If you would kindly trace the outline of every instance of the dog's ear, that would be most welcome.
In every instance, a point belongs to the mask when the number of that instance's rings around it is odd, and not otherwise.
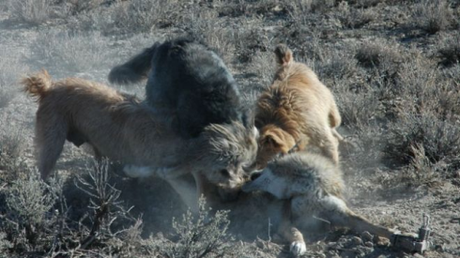
[[[284,66],[290,64],[292,61],[293,63],[293,56],[292,52],[287,46],[283,44],[279,44],[275,49],[274,53],[275,53],[277,63],[281,66]]]
[[[271,146],[273,150],[274,149],[282,149],[282,147],[284,144],[284,142],[278,134],[271,132],[267,132],[263,137],[262,142],[267,144]]]

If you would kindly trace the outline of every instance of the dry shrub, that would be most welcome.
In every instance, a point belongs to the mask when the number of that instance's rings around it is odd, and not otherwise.
[[[356,51],[355,57],[362,66],[369,68],[378,66],[388,62],[391,63],[398,63],[402,61],[401,54],[399,47],[394,47],[398,45],[396,42],[390,42],[381,38],[376,40],[373,42],[366,42],[361,45]]]
[[[356,129],[365,128],[370,125],[375,124],[378,115],[379,109],[379,101],[371,90],[366,93],[358,93],[351,91],[343,91],[336,95],[337,104],[339,108],[342,119],[342,125],[346,127]]]
[[[179,222],[173,218],[172,226],[178,238],[177,242],[164,243],[159,246],[159,253],[167,257],[240,257],[243,253],[241,249],[235,247],[234,239],[228,235],[227,231],[230,223],[228,216],[229,211],[217,211],[213,216],[210,209],[206,207],[205,199],[201,198],[199,202],[199,212],[196,218],[189,209]]]
[[[456,169],[460,143],[460,127],[458,122],[451,122],[440,119],[437,115],[430,112],[425,112],[420,114],[415,114],[411,113],[407,114],[389,128],[386,138],[387,145],[384,151],[387,158],[397,162],[402,165],[406,165],[410,163],[416,155],[414,151],[414,146],[417,146],[419,149],[423,147],[425,155],[433,164],[442,161],[447,162],[447,166],[452,165],[451,169]]]
[[[460,64],[460,36],[457,32],[457,34],[451,37],[445,38],[442,39],[440,43],[437,50],[437,56],[440,60],[439,63],[444,66],[452,66]]]
[[[66,5],[65,7],[66,11],[65,14],[70,14],[74,15],[81,12],[88,11],[95,9],[107,0],[71,0],[69,1],[64,1],[62,2]]]
[[[186,15],[187,11],[186,4],[180,1],[156,0],[133,0],[131,1],[116,1],[109,6],[100,6],[85,12],[79,13],[71,22],[71,27],[80,30],[95,30],[100,31],[105,34],[124,34],[147,33],[151,32],[154,28],[162,28],[169,27],[178,23],[183,15]]]
[[[297,14],[303,13],[303,14],[311,12],[325,12],[329,10],[333,7],[337,5],[338,1],[334,0],[294,0],[292,1],[288,1],[288,3],[290,7],[292,13]]]
[[[107,45],[108,40],[98,32],[77,33],[63,32],[56,30],[51,30],[42,33],[31,46],[32,55],[30,61],[35,63],[37,68],[45,68],[49,70],[57,69],[71,73],[73,77],[76,72],[86,72],[106,68],[117,61],[113,59],[114,53]]]
[[[412,62],[401,65],[400,72],[397,81],[398,86],[400,89],[399,94],[403,100],[403,106],[401,107],[405,112],[420,113],[427,111],[434,111],[440,119],[446,119],[451,117],[460,115],[460,90],[455,82],[448,77],[443,77],[439,69],[435,69],[433,63],[422,59],[417,59]]]
[[[20,254],[30,253],[36,255],[42,255],[46,253],[53,240],[53,235],[58,216],[52,209],[57,199],[55,188],[47,184],[40,179],[37,171],[29,171],[25,176],[12,182],[11,186],[6,192],[6,211],[1,223],[4,230],[7,236],[7,240],[10,242],[15,253]]]
[[[444,0],[422,0],[419,4],[415,5],[414,12],[413,10],[414,23],[420,28],[426,32],[432,34],[436,33],[436,32],[448,29],[453,26],[455,26],[455,22],[452,10],[449,5],[448,1]]]
[[[339,3],[338,10],[335,15],[341,23],[344,28],[348,28],[353,29],[360,28],[374,20],[376,14],[373,10],[369,9],[358,9],[350,7],[347,2],[344,1]]]
[[[0,109],[8,106],[10,102],[14,99],[19,91],[18,83],[20,75],[28,71],[28,67],[20,62],[17,57],[11,58],[5,58],[5,57],[0,60],[0,71],[2,71],[0,74]]]
[[[248,66],[249,72],[257,76],[263,89],[271,85],[276,69],[276,63],[274,53],[271,51],[266,51],[264,52],[260,51],[256,51],[253,58],[252,57],[252,62]]]
[[[7,181],[11,179],[17,178],[19,173],[23,172],[27,167],[25,163],[25,159],[22,155],[25,149],[25,144],[24,131],[14,124],[10,124],[10,125],[0,129],[0,172],[2,170],[4,179]],[[5,123],[9,123],[9,119],[6,119]]]
[[[32,25],[38,25],[48,21],[51,17],[56,0],[8,0],[8,9],[12,18]]]

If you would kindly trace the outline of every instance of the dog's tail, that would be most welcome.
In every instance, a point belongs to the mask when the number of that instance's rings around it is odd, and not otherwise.
[[[292,52],[289,48],[289,47],[283,44],[278,44],[280,45],[277,45],[274,51],[276,58],[277,63],[282,66],[290,64],[293,60],[293,56]]]
[[[41,72],[31,76],[25,77],[27,78],[22,79],[21,84],[24,85],[24,91],[30,95],[34,97],[36,97],[40,100],[41,99],[45,96],[52,85],[52,81],[51,77],[46,70],[42,70]]]
[[[152,46],[143,50],[142,52],[133,57],[125,63],[121,65],[116,66],[112,68],[108,76],[110,83],[123,84],[135,83],[140,81],[146,79],[151,68],[151,61],[156,49],[160,44],[159,41]]]

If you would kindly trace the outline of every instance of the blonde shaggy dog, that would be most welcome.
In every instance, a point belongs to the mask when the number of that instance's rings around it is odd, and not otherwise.
[[[255,179],[242,187],[244,192],[261,191],[269,193],[282,202],[282,204],[275,202],[267,203],[267,206],[273,205],[278,206],[282,205],[282,209],[270,209],[283,213],[270,215],[282,218],[278,225],[278,233],[290,243],[290,250],[295,255],[300,255],[306,252],[306,247],[302,233],[298,228],[313,223],[315,216],[328,221],[333,225],[350,228],[355,231],[361,232],[366,231],[379,236],[389,238],[398,232],[394,230],[371,223],[363,217],[356,214],[347,206],[342,195],[344,184],[340,169],[328,159],[318,154],[303,152],[299,152],[286,155],[272,162],[262,171],[250,176]]]
[[[264,92],[258,100],[256,112],[256,127],[260,130],[259,147],[257,158],[257,167],[262,168],[278,153],[286,154],[295,147],[295,150],[303,150],[309,145],[318,147],[323,155],[331,159],[337,166],[339,162],[338,141],[343,139],[335,129],[341,122],[341,118],[333,96],[329,89],[321,83],[314,72],[303,63],[295,62],[291,51],[286,45],[278,45],[275,50],[276,59],[279,67],[275,75],[273,83],[268,90]]]
[[[36,146],[38,157],[38,167],[43,179],[48,177],[61,153],[66,139],[78,146],[86,142],[93,147],[97,156],[101,156],[130,165],[124,170],[130,176],[146,176],[155,175],[171,181],[190,172],[194,175],[199,196],[203,190],[201,182],[204,177],[209,183],[219,186],[223,190],[224,198],[226,193],[234,193],[245,180],[244,166],[254,161],[258,149],[252,124],[245,128],[239,121],[228,124],[210,124],[197,138],[185,139],[177,136],[171,129],[172,119],[170,114],[149,107],[138,101],[135,97],[121,93],[104,85],[77,78],[70,78],[54,82],[46,71],[23,79],[22,83],[25,87],[25,91],[38,99],[39,106],[36,115]],[[132,168],[143,167],[141,171]]]

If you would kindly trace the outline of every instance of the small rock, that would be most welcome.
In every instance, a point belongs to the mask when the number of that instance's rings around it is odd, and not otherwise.
[[[362,239],[356,236],[354,236],[351,240],[351,241],[353,244],[354,245],[361,245],[363,243]]]
[[[373,247],[374,246],[373,242],[370,241],[366,241],[368,242],[365,242],[365,246],[369,247]]]
[[[375,237],[374,238],[374,243],[378,246],[389,246],[390,244],[390,240],[387,238],[377,236]]]
[[[372,234],[368,233],[370,232],[364,231],[361,235],[362,240],[365,242],[372,241],[373,238]]]
[[[257,241],[256,244],[257,247],[261,249],[264,249],[265,247],[263,242],[261,241]]]
[[[326,256],[329,258],[334,258],[339,257],[336,251],[334,250],[329,250],[326,252]]]
[[[322,258],[326,258],[326,255],[323,253],[316,253],[316,257]]]

